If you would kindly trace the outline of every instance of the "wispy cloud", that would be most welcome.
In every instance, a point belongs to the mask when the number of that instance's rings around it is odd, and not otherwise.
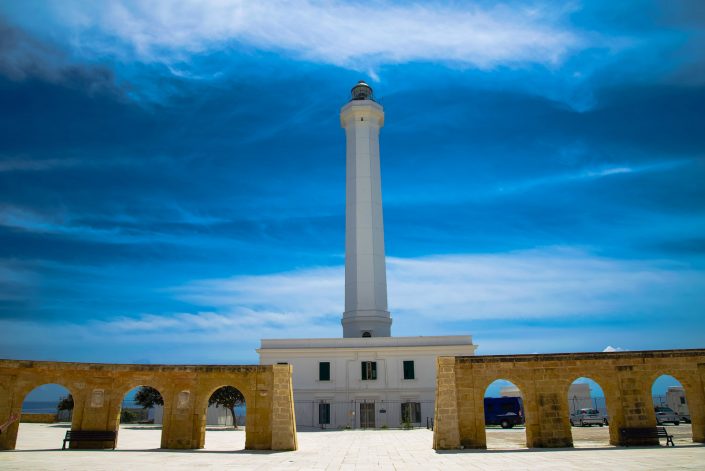
[[[110,244],[141,244],[164,243],[179,245],[196,245],[203,242],[203,238],[196,233],[190,234],[177,234],[165,230],[159,231],[152,228],[151,224],[180,224],[192,226],[205,226],[225,221],[223,219],[190,212],[173,205],[164,205],[161,211],[165,214],[162,219],[136,218],[128,214],[102,214],[97,217],[85,216],[76,216],[65,210],[59,210],[49,213],[16,206],[0,204],[0,226],[29,233],[52,235],[84,241],[89,241]],[[221,243],[221,238],[213,236],[208,238],[211,244],[215,245]],[[100,221],[100,226],[93,225],[87,220]]]
[[[0,172],[29,171],[46,171],[77,166],[82,164],[84,161],[77,159],[70,158],[62,159],[43,159],[41,160],[25,158],[4,158],[0,160]]]
[[[628,174],[643,173],[647,173],[672,170],[693,163],[694,159],[678,159],[662,161],[643,165],[617,165],[605,166],[597,168],[588,168],[577,172],[558,174],[527,180],[520,182],[503,185],[497,188],[498,193],[516,193],[530,190],[539,187],[551,185],[559,185],[573,182],[594,180]]]
[[[575,316],[606,315],[617,313],[651,312],[678,299],[693,298],[699,289],[705,289],[705,274],[676,265],[655,261],[621,260],[599,257],[580,250],[559,248],[493,254],[451,255],[407,259],[388,258],[389,305],[393,313],[405,318],[451,321],[524,318],[571,318]],[[196,281],[173,291],[179,299],[236,317],[247,325],[277,326],[284,331],[291,327],[324,319],[335,324],[343,309],[344,271],[342,267],[308,269],[289,273]]]
[[[34,272],[11,260],[3,260],[0,266],[0,301],[23,302],[28,299],[29,293],[35,284],[37,277]]]
[[[364,70],[385,64],[419,61],[443,62],[482,68],[525,63],[556,64],[572,51],[588,46],[586,38],[564,26],[574,7],[558,6],[550,2],[489,5],[484,4],[420,3],[401,5],[389,2],[357,3],[299,1],[249,2],[234,0],[223,0],[207,2],[185,1],[177,3],[159,0],[145,1],[120,1],[91,3],[79,2],[54,2],[54,20],[70,30],[75,52],[96,54],[117,54],[149,61],[184,62],[191,54],[219,49],[251,47],[262,50],[287,53],[301,59]]]
[[[394,335],[422,335],[449,334],[448,326],[466,325],[464,332],[471,333],[476,323],[504,321],[510,324],[499,336],[496,328],[474,337],[488,351],[565,351],[577,348],[599,351],[600,345],[588,341],[618,337],[632,345],[639,345],[639,339],[627,339],[624,334],[609,334],[593,325],[587,325],[588,339],[562,338],[550,339],[550,324],[554,322],[577,322],[611,317],[653,319],[666,309],[696,309],[705,287],[705,274],[672,263],[649,260],[621,260],[599,257],[578,249],[547,248],[538,250],[493,254],[471,254],[388,260],[390,308],[395,319]],[[93,345],[90,355],[93,360],[105,358],[125,360],[126,350],[158,362],[205,362],[252,361],[259,339],[283,337],[337,337],[341,334],[339,320],[343,309],[344,271],[342,267],[321,267],[276,274],[200,280],[172,289],[169,294],[193,308],[169,314],[133,313],[110,319],[96,319],[58,325],[8,319],[0,322],[3,341],[22,352],[37,351],[37,339],[47,338],[54,352],[69,346]],[[537,338],[526,338],[526,327],[510,327],[511,321],[540,321],[547,331]],[[564,327],[562,331],[575,332]]]

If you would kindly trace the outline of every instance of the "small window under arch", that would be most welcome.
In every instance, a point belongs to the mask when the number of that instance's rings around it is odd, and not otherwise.
[[[365,338],[367,338],[372,337],[371,333],[372,332],[366,331],[362,333],[362,337]]]

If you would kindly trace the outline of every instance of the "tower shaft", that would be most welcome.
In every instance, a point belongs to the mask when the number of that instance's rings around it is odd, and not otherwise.
[[[391,318],[387,305],[387,292],[379,148],[379,132],[384,123],[383,107],[370,99],[354,99],[341,109],[341,124],[346,134],[346,253],[345,276],[345,311],[342,319],[343,337],[387,337],[391,335]]]

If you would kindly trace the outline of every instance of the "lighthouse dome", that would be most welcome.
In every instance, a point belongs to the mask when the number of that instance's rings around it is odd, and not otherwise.
[[[361,80],[351,89],[351,100],[373,100],[373,91],[371,87],[367,83]]]

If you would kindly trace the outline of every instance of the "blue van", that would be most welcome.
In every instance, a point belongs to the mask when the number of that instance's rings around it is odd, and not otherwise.
[[[524,424],[523,402],[521,398],[515,397],[503,397],[499,398],[484,398],[485,425],[499,425],[503,428],[508,429],[516,425],[520,425]]]

